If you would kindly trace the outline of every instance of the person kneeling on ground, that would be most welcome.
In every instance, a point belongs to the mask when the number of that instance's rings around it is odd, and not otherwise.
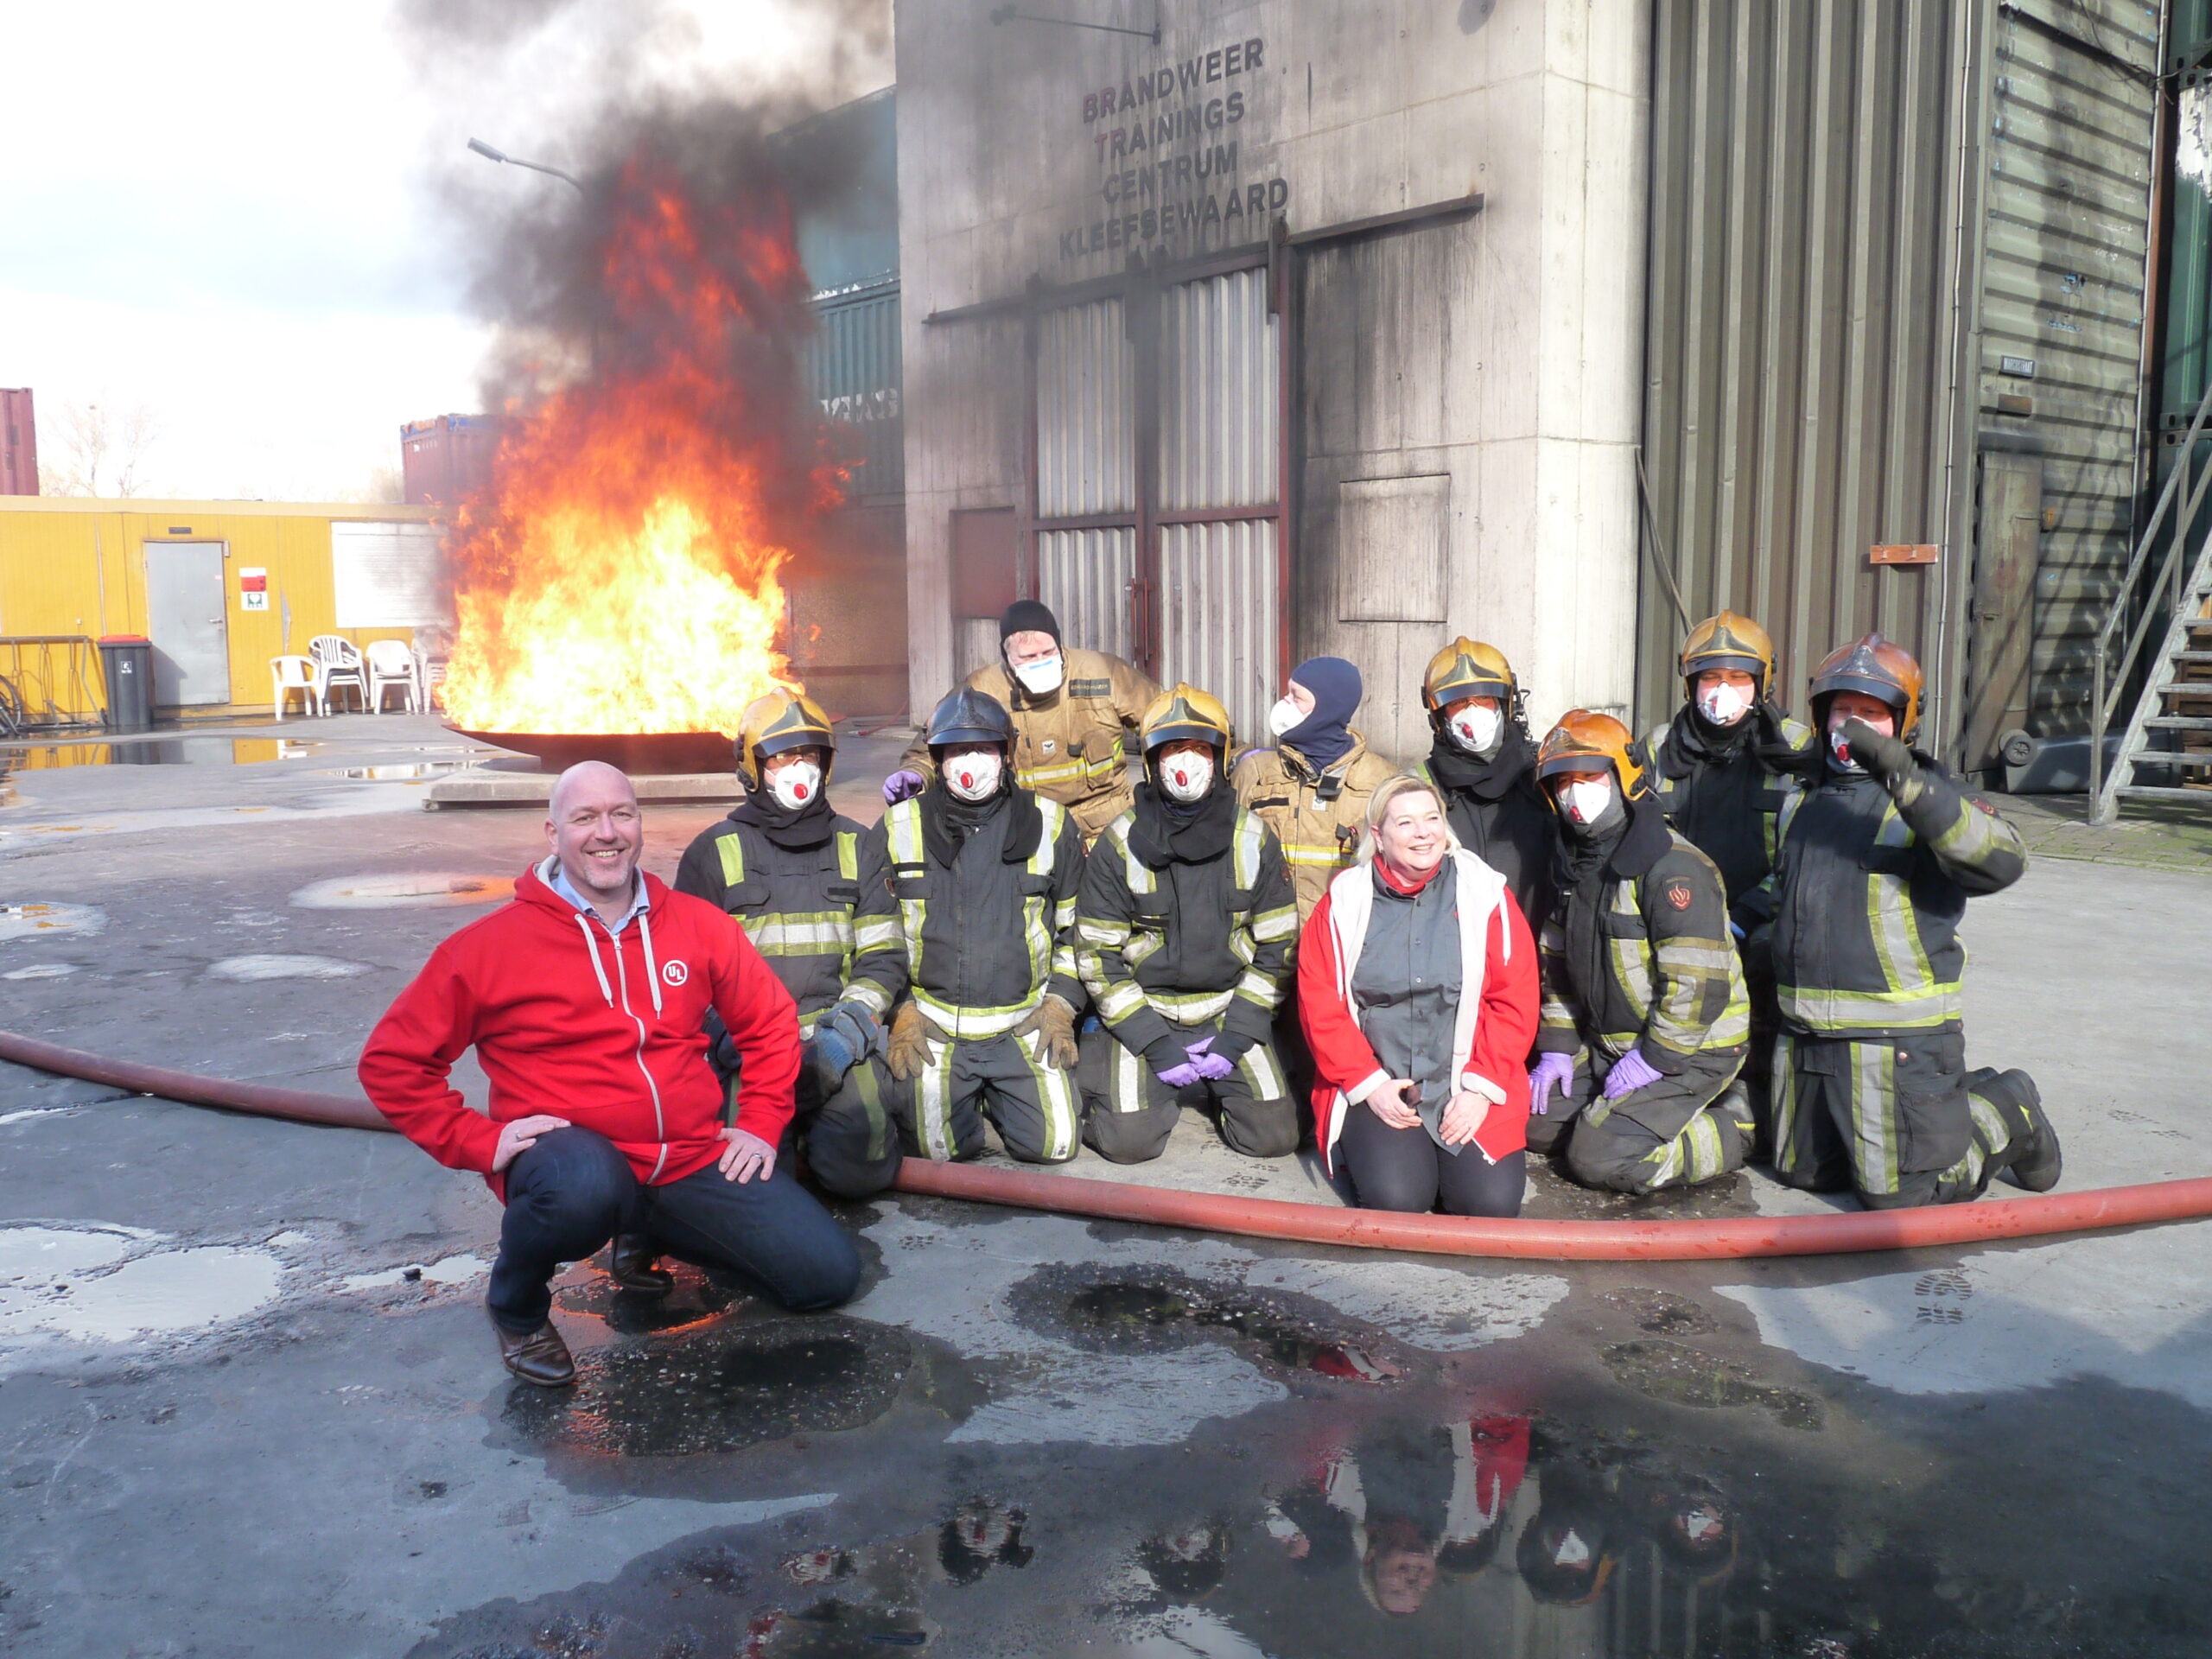
[[[1074,1158],[1077,1145],[1075,1016],[1083,995],[1073,954],[1074,915],[1084,854],[1074,818],[1065,807],[1016,786],[1009,770],[1015,728],[1004,705],[979,690],[960,689],[940,701],[925,732],[937,777],[920,795],[890,805],[870,836],[868,856],[887,859],[901,918],[912,997],[893,1016],[887,1065],[902,1088],[896,1104],[908,1153],[938,1160],[975,1158],[985,1150],[985,1121],[994,1124],[1009,1156],[1024,1162],[1058,1163]]]
[[[1789,1185],[1816,1191],[1851,1189],[1869,1209],[1946,1203],[1978,1198],[1993,1174],[2031,1192],[2049,1192],[2061,1179],[2062,1149],[2026,1071],[1966,1069],[1961,1014],[1965,948],[1956,933],[1967,897],[2002,891],[2024,874],[2027,859],[2018,831],[1933,759],[1910,747],[1920,711],[1922,672],[1908,652],[1873,634],[1834,651],[1814,671],[1810,702],[1827,757],[1823,779],[1784,804],[1774,886],[1772,955],[1783,1025],[1773,1064],[1777,1173]]]
[[[1184,1104],[1218,1103],[1222,1138],[1233,1150],[1259,1158],[1288,1155],[1299,1143],[1298,1116],[1268,1038],[1298,928],[1294,893],[1279,841],[1254,812],[1239,804],[1224,774],[1231,734],[1227,712],[1211,695],[1180,683],[1152,703],[1140,724],[1147,779],[1135,788],[1134,808],[1109,824],[1089,856],[1077,904],[1077,963],[1104,1025],[1079,1039],[1085,1143],[1117,1164],[1151,1160],[1164,1150]]]
[[[1314,1058],[1316,1134],[1332,1173],[1339,1151],[1358,1205],[1382,1210],[1501,1217],[1517,1215],[1523,1193],[1528,1101],[1525,1061],[1539,1014],[1535,944],[1502,875],[1456,843],[1433,785],[1401,776],[1376,791],[1358,863],[1335,876],[1301,935],[1297,967],[1300,1017]]]
[[[560,1263],[584,1259],[618,1237],[644,1263],[658,1250],[750,1277],[792,1311],[826,1309],[852,1297],[861,1270],[852,1241],[779,1161],[779,1144],[791,1119],[801,1048],[792,1000],[739,929],[720,911],[638,870],[643,826],[631,782],[613,766],[587,761],[563,772],[553,788],[546,828],[550,855],[518,879],[514,900],[447,938],[370,1034],[358,1071],[365,1092],[395,1127],[445,1166],[482,1173],[505,1207],[486,1300],[505,1365],[521,1380],[552,1388],[574,1381],[574,1362],[550,1319],[550,1281]],[[711,1007],[724,1023],[744,1067],[735,1125],[722,1126],[723,1092],[706,1057],[705,1016]],[[449,1080],[452,1064],[473,1044],[490,1084],[489,1116],[471,1111]]]
[[[1630,732],[1614,717],[1580,709],[1568,712],[1542,741],[1536,766],[1562,821],[1564,865],[1560,897],[1541,932],[1545,1007],[1532,1068],[1530,1146],[1548,1154],[1565,1138],[1568,1169],[1585,1185],[1637,1194],[1707,1181],[1745,1165],[1754,1127],[1741,1081],[1751,1017],[1743,968],[1730,936],[1723,880],[1713,862],[1669,827],[1631,753]]]
[[[693,841],[677,868],[675,889],[706,900],[734,917],[796,1001],[804,1054],[797,1088],[798,1119],[806,1166],[823,1189],[844,1199],[866,1199],[889,1186],[902,1156],[889,1108],[893,1084],[884,1065],[883,1020],[905,991],[906,969],[885,860],[860,823],[832,812],[826,793],[836,746],[829,718],[810,698],[779,690],[758,699],[746,712],[737,746],[737,770],[747,790],[744,802]],[[735,1072],[728,1039],[710,1018],[711,1053],[726,1076]]]

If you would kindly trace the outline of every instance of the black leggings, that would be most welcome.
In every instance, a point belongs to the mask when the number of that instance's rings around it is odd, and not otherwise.
[[[1353,1185],[1357,1204],[1368,1209],[1425,1214],[1440,1207],[1446,1214],[1503,1218],[1519,1215],[1525,1184],[1525,1155],[1517,1150],[1492,1165],[1478,1147],[1468,1145],[1454,1154],[1438,1147],[1423,1126],[1395,1129],[1383,1123],[1366,1104],[1346,1103],[1346,1116],[1336,1154]]]

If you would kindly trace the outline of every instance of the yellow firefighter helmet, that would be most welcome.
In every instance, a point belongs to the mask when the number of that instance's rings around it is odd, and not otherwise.
[[[736,770],[749,791],[761,787],[761,763],[769,757],[803,747],[816,747],[823,750],[823,775],[825,785],[834,760],[836,744],[830,718],[820,707],[803,693],[781,690],[761,696],[746,709],[736,747]]]
[[[1685,683],[1694,683],[1698,675],[1708,670],[1728,669],[1751,673],[1756,682],[1756,696],[1764,700],[1771,690],[1776,653],[1770,637],[1758,623],[1733,612],[1725,610],[1697,625],[1688,634],[1680,653],[1680,673]]]
[[[1504,655],[1491,645],[1460,637],[1432,657],[1423,678],[1423,698],[1433,721],[1449,705],[1471,696],[1495,697],[1509,717],[1512,715],[1518,682]]]
[[[1147,755],[1171,742],[1189,740],[1202,741],[1225,754],[1231,742],[1230,721],[1224,706],[1210,693],[1185,683],[1179,683],[1149,703],[1140,721],[1141,750]]]

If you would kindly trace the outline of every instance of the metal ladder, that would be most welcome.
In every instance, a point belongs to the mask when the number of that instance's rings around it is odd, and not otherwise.
[[[2183,438],[2178,461],[2139,540],[2095,646],[2089,764],[2091,823],[2103,826],[2116,820],[2120,799],[2183,800],[2212,808],[2212,790],[2183,787],[2177,780],[2155,785],[2135,781],[2142,768],[2176,773],[2212,770],[2212,750],[2191,753],[2178,747],[2184,733],[2212,733],[2212,717],[2169,713],[2167,697],[2185,692],[2212,699],[2212,678],[2190,682],[2181,677],[2190,668],[2212,668],[2212,617],[2199,614],[2212,598],[2212,532],[2203,537],[2184,574],[2183,563],[2199,508],[2212,482],[2212,467],[2193,468],[2196,447],[2212,416],[2212,388],[2209,388]],[[2107,771],[2104,752],[2114,707],[2154,625],[2164,615],[2168,626]],[[2186,499],[2173,523],[2171,543],[2155,581],[2140,591],[2138,583],[2177,498]],[[2144,594],[2141,613],[2129,629],[2126,647],[2113,666],[2113,650],[2138,592]],[[2153,748],[2152,734],[2172,735],[2175,748]]]

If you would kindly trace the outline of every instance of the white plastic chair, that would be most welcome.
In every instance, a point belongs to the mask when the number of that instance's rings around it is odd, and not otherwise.
[[[413,652],[406,643],[396,639],[373,642],[365,649],[368,702],[371,713],[382,714],[385,690],[396,686],[403,691],[406,710],[417,713],[421,706],[421,688]]]
[[[318,716],[325,713],[322,686],[316,663],[309,656],[280,655],[270,659],[276,721],[282,721],[289,695],[297,692],[302,699],[304,712]]]
[[[369,705],[366,677],[360,651],[343,636],[333,634],[315,637],[310,642],[309,654],[315,664],[325,713],[328,712],[333,690],[337,687],[351,685],[365,709]]]

